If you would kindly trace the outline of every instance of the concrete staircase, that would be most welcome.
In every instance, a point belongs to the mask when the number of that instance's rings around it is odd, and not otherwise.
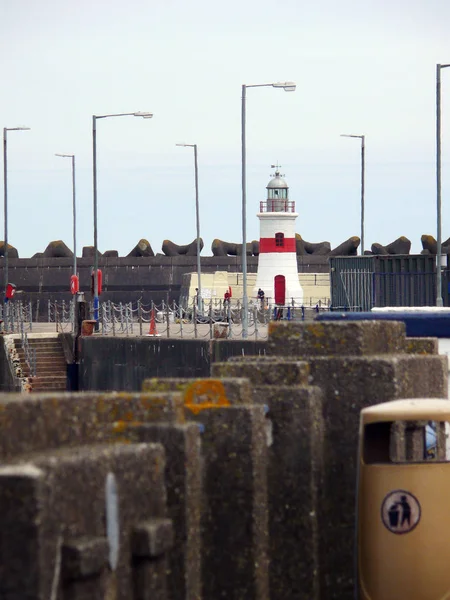
[[[36,351],[36,373],[32,380],[32,391],[40,392],[47,391],[66,391],[66,362],[62,345],[60,340],[57,335],[53,336],[38,334],[28,334],[29,348]],[[21,362],[23,377],[30,377],[30,370],[25,360],[25,354],[22,344],[21,337],[14,340],[14,344]]]

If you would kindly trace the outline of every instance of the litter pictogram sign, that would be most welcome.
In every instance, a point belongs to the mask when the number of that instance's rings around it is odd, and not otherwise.
[[[406,534],[413,530],[419,522],[421,517],[421,509],[420,504],[416,497],[408,491],[402,490],[396,490],[389,493],[384,499],[381,509],[381,515],[383,523],[388,530],[395,534]]]

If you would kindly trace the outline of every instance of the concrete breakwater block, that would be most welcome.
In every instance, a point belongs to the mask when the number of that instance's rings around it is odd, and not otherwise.
[[[447,358],[436,354],[436,346],[430,338],[406,338],[404,323],[384,321],[277,323],[271,326],[265,356],[237,355],[225,362],[211,364],[211,377],[146,379],[141,393],[5,394],[0,396],[0,516],[3,540],[0,550],[0,598],[46,600],[55,594],[73,600],[102,597],[123,600],[128,597],[179,600],[206,598],[237,600],[340,599],[353,597],[354,577],[355,497],[359,419],[362,408],[400,398],[447,397]],[[86,346],[95,345],[112,382],[117,358],[131,372],[137,369],[135,349],[143,340],[126,340],[127,351],[119,355],[115,340],[85,338]],[[155,365],[155,373],[168,359],[146,338],[146,361]],[[190,353],[206,349],[202,342],[190,339],[184,343]],[[229,340],[210,343],[224,348],[220,356],[228,357]],[[180,360],[173,363],[173,373],[182,373]],[[248,351],[259,352],[256,343]]]
[[[340,322],[344,321],[349,322],[370,321],[372,322],[395,321],[403,323],[405,327],[406,336],[422,337],[450,338],[450,309],[441,311],[429,310],[423,310],[413,311],[411,310],[399,311],[347,312],[336,312],[324,313],[317,316],[315,320],[322,323],[329,322]]]
[[[404,323],[383,321],[335,322],[316,322],[310,323],[271,323],[266,357],[232,357],[225,363],[213,363],[212,370],[213,377],[248,377],[251,383],[254,402],[268,405],[267,418],[271,421],[273,442],[268,452],[269,468],[268,484],[269,496],[270,566],[271,598],[289,598],[288,588],[300,591],[296,597],[338,599],[353,597],[354,581],[353,562],[354,558],[356,461],[360,410],[368,406],[398,398],[447,397],[447,358],[435,354],[436,343],[426,343],[430,354],[418,353],[423,347],[405,336]],[[293,540],[308,539],[307,553],[300,544],[288,546]],[[303,568],[295,570],[291,562],[293,555]],[[279,549],[282,539],[290,551],[286,553]],[[290,523],[290,532],[282,528],[283,522]],[[284,464],[292,466],[284,472]],[[295,454],[301,445],[302,454]],[[276,589],[283,590],[278,596]]]

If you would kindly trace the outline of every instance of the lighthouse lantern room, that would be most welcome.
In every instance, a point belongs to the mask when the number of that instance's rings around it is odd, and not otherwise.
[[[273,177],[267,186],[267,199],[260,203],[260,211],[257,215],[260,221],[260,246],[257,276],[253,296],[257,296],[259,289],[263,290],[265,297],[269,302],[280,306],[291,305],[293,301],[297,306],[303,304],[303,291],[299,282],[297,261],[295,231],[295,222],[298,215],[295,211],[295,202],[289,199],[289,190],[288,185],[279,171],[280,165],[271,165],[276,169]]]

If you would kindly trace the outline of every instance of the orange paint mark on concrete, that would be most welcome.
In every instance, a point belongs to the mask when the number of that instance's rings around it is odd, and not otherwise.
[[[133,421],[122,420],[115,422],[113,425],[113,429],[115,433],[122,433],[131,427],[141,425],[142,423],[138,421]]]
[[[269,321],[268,328],[268,335],[272,334],[279,326],[280,328],[280,324],[274,321]]]
[[[185,407],[192,411],[194,414],[198,414],[201,410],[227,407],[231,405],[230,401],[227,399],[225,389],[223,384],[220,380],[208,379],[193,382],[185,389],[184,399]]]

